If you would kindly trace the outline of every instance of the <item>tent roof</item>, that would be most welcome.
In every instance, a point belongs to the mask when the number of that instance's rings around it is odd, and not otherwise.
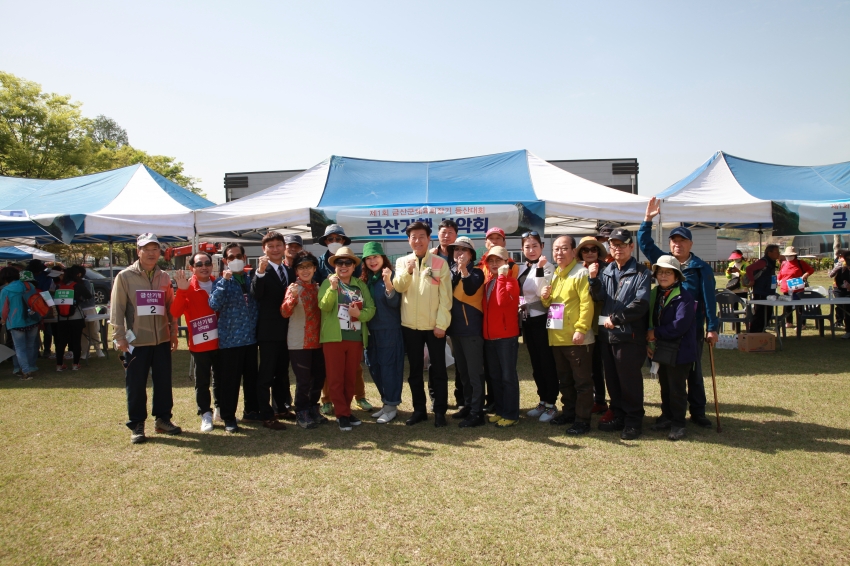
[[[567,224],[583,219],[639,222],[643,217],[647,199],[591,182],[554,166],[525,150],[476,157],[428,162],[399,162],[332,156],[298,175],[252,195],[197,212],[196,225],[199,234],[228,234],[242,236],[272,228],[307,231],[310,208],[455,203],[545,201],[549,226]]]
[[[5,260],[22,260],[39,259],[43,261],[55,261],[55,254],[26,245],[18,245],[16,246],[8,246],[0,247],[0,259]]]
[[[33,222],[10,221],[4,218],[0,223],[0,237],[27,236],[46,236],[45,232],[62,241],[68,241],[72,235],[76,241],[128,238],[136,234],[149,231],[166,236],[189,238],[193,235],[193,210],[214,205],[213,203],[183,188],[144,165],[139,164],[118,169],[79,177],[56,180],[0,178],[0,208],[7,211],[24,211]]]
[[[772,202],[830,202],[850,199],[850,162],[819,166],[791,166],[763,163],[736,157],[719,150],[708,160],[690,174],[656,196],[663,199],[662,216],[664,220],[676,219],[687,222],[706,223],[745,227],[770,227],[773,223]]]

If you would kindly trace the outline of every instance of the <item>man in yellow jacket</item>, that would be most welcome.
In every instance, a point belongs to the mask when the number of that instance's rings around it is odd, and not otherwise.
[[[547,323],[549,343],[552,348],[558,374],[564,410],[549,422],[554,425],[573,423],[566,433],[573,435],[585,434],[590,431],[590,423],[593,404],[592,355],[594,335],[591,329],[594,307],[589,288],[588,271],[575,257],[575,239],[571,236],[565,235],[557,238],[553,244],[553,257],[558,266],[553,276],[551,284],[544,288],[541,298],[544,306],[548,308]]]
[[[406,232],[413,253],[397,259],[393,287],[401,296],[402,333],[409,364],[408,382],[413,399],[414,412],[406,422],[409,427],[427,419],[426,398],[424,387],[424,348],[427,344],[431,364],[429,372],[429,388],[433,391],[435,420],[435,427],[446,426],[445,414],[447,410],[447,374],[445,360],[446,332],[451,320],[452,290],[450,268],[447,261],[429,251],[431,227],[423,222],[414,222],[407,227]]]

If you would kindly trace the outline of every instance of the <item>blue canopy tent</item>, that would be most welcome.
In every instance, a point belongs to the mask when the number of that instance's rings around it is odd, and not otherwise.
[[[39,259],[43,261],[55,261],[55,255],[49,252],[28,246],[24,245],[6,246],[0,247],[0,260],[25,261],[33,259]]]
[[[431,162],[396,162],[332,156],[297,176],[249,196],[196,212],[196,226],[199,236],[257,238],[270,228],[285,232],[303,232],[316,237],[331,223],[341,224],[349,236],[357,240],[404,238],[404,227],[415,220],[427,221],[434,227],[444,218],[452,218],[458,223],[461,235],[483,238],[488,227],[499,226],[509,235],[518,235],[527,230],[574,233],[596,231],[597,220],[638,222],[643,218],[647,199],[597,184],[556,167],[525,150],[483,156]]]
[[[213,203],[183,188],[142,164],[84,176],[57,180],[27,179],[0,177],[0,238],[23,237],[34,238],[41,243],[53,242],[82,243],[134,241],[138,233],[153,232],[167,239],[180,240],[191,240],[194,235],[194,210],[214,205]]]
[[[675,219],[696,225],[750,229],[772,229],[774,235],[831,234],[849,233],[848,218],[850,214],[850,162],[819,166],[791,166],[763,163],[736,157],[719,151],[689,175],[657,195],[662,201],[662,215],[665,220]]]

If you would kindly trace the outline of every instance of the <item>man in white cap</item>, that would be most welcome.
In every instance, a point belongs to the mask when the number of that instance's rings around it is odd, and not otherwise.
[[[173,403],[171,365],[171,353],[178,347],[178,323],[171,315],[170,308],[174,295],[170,277],[156,265],[162,253],[156,234],[144,233],[137,238],[138,260],[116,276],[112,291],[110,322],[114,328],[113,336],[117,347],[123,354],[128,411],[127,427],[131,429],[131,443],[145,443],[145,421],[147,417],[146,387],[148,374],[152,375],[153,391],[152,413],[155,418],[155,432],[172,435],[181,433],[182,429],[171,422]]]

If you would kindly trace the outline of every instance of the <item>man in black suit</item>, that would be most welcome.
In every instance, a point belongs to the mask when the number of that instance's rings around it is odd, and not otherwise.
[[[287,344],[288,320],[279,313],[289,283],[294,281],[294,275],[284,262],[285,246],[284,237],[278,232],[267,232],[262,241],[264,255],[259,258],[258,266],[251,284],[251,293],[258,302],[259,312],[257,331],[260,359],[257,383],[257,391],[260,415],[263,420],[292,417],[289,407],[293,404],[289,383],[289,356]],[[274,410],[271,402],[272,396],[278,412]]]

